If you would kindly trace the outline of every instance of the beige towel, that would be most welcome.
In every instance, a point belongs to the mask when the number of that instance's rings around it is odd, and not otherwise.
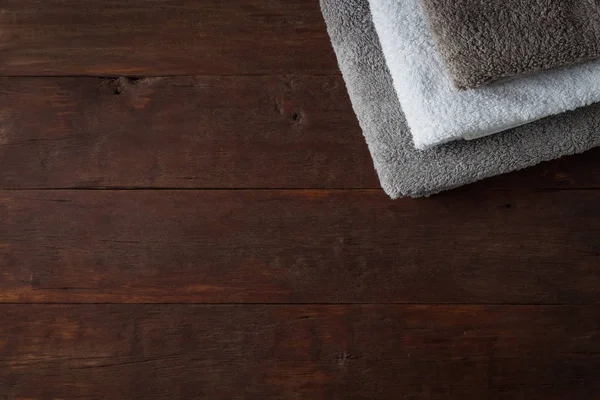
[[[567,66],[600,57],[600,0],[421,0],[438,47],[455,85],[460,89],[473,88],[505,78],[551,68]]]

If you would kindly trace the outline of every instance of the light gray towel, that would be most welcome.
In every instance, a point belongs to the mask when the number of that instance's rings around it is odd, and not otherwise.
[[[405,195],[416,197],[428,195],[470,183],[481,179],[531,166],[544,161],[587,150],[600,144],[600,103],[548,118],[503,133],[472,141],[455,142],[424,151],[416,150],[393,86],[371,18],[367,0],[321,0],[321,6],[354,109],[360,122],[384,190],[393,198]]]
[[[600,57],[600,0],[421,0],[439,49],[456,86],[460,88],[473,88],[504,78],[551,68],[572,65],[583,61]]]
[[[600,60],[576,66],[546,71],[474,90],[460,91],[456,89],[449,78],[442,58],[436,50],[435,42],[431,35],[419,0],[370,0],[369,3],[375,29],[402,108],[413,137],[413,142],[418,149],[424,149],[461,138],[474,139],[497,133],[547,117],[592,104],[600,101]]]

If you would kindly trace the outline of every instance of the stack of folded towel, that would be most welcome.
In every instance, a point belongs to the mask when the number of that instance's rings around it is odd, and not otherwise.
[[[328,29],[352,102],[367,141],[383,187],[391,197],[428,195],[491,176],[527,167],[544,161],[587,150],[600,144],[600,3],[596,1],[559,0],[320,0]]]

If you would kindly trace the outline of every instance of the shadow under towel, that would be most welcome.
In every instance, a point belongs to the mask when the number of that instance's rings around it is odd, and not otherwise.
[[[362,128],[383,188],[390,197],[408,196],[419,197],[464,185],[484,178],[520,169],[566,155],[585,151],[600,144],[600,103],[548,118],[499,134],[473,141],[454,142],[424,151],[417,150],[413,145],[411,135],[394,89],[372,21],[367,0],[321,0],[321,5],[332,43],[355,111]]]
[[[474,88],[505,78],[552,68],[567,66],[600,57],[600,0],[421,0],[424,7],[439,50],[453,79],[454,84],[461,89]]]

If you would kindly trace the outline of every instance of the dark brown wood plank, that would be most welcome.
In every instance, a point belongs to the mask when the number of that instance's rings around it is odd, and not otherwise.
[[[195,306],[159,305],[151,306],[97,305],[75,306],[5,305],[0,307],[0,390],[7,399],[33,398],[90,399],[124,398],[133,399],[395,399],[596,399],[600,386],[600,309],[596,306],[536,306],[522,307],[496,306]]]
[[[197,1],[175,0],[87,0],[2,0],[0,17],[0,75],[63,75],[123,75],[146,76],[169,75],[217,75],[302,73],[313,74],[336,73],[338,69],[317,1],[311,0],[209,0]]]
[[[0,78],[0,188],[110,188],[133,187],[188,188],[378,188],[379,184],[365,143],[348,99],[342,79],[338,76],[276,76],[270,77],[197,77],[153,78],[140,80],[87,78]],[[600,188],[600,149],[581,155],[569,157],[520,172],[488,180],[474,186],[484,190],[491,188]]]
[[[520,303],[571,304],[600,302],[600,191],[557,191],[527,192],[497,190],[486,192],[467,188],[427,199],[391,201],[378,191],[68,191],[0,191],[0,302],[202,302],[233,303],[244,302],[311,303]]]
[[[340,76],[290,76],[286,77],[198,77],[152,78],[139,80],[86,78],[0,78],[0,164],[0,188],[68,187],[199,187],[212,188],[380,187],[369,154],[349,102]]]

